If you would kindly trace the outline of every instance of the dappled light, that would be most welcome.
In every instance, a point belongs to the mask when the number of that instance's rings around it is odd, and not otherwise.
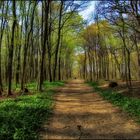
[[[138,133],[140,131],[140,127],[124,113],[119,109],[115,107],[106,101],[103,100],[97,93],[93,92],[93,89],[79,80],[75,80],[68,83],[63,87],[59,88],[59,91],[56,96],[56,104],[54,110],[53,118],[50,119],[50,124],[46,124],[42,127],[44,127],[44,131],[42,131],[41,138],[44,139],[98,139],[105,139],[103,138],[110,139],[114,139],[139,138],[140,136]],[[79,124],[81,127],[81,132],[77,127]],[[89,90],[91,91],[87,92],[87,88],[91,89]],[[71,88],[71,84],[72,86],[74,88]]]
[[[20,139],[24,140],[41,139],[129,139],[140,139],[140,47],[140,0],[113,0],[109,1],[99,0],[92,1],[88,0],[6,0],[0,0],[0,139]]]

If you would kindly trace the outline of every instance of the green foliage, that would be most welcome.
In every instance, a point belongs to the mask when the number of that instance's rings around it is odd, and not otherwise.
[[[49,87],[49,89],[52,88],[59,86],[63,86],[64,84],[64,82],[58,82],[60,81],[52,82],[50,85],[50,82],[46,81],[43,83],[44,87],[48,89]],[[45,87],[45,85],[46,85],[46,86]]]
[[[48,89],[53,88],[59,86],[63,86],[64,85],[64,81],[59,82],[59,81],[54,82],[50,83],[49,81],[44,81],[43,86],[44,90],[48,90],[46,89],[50,88]],[[37,83],[35,82],[30,82],[32,83],[27,83],[26,85],[27,89],[34,91],[36,91],[37,87]],[[20,86],[22,85],[18,84],[16,85],[14,82],[12,85],[12,89],[18,91],[20,90]],[[4,88],[7,89],[7,85],[5,85]]]
[[[90,85],[94,87],[95,90],[99,92],[99,93],[104,99],[108,100],[115,105],[120,107],[123,110],[127,112],[131,115],[136,117],[139,123],[140,121],[140,99],[130,98],[132,97],[127,97],[119,93],[115,92],[110,89],[104,90],[98,87],[98,83],[89,83]]]
[[[56,82],[48,83],[50,82],[45,82],[44,85],[45,87],[49,88],[49,89],[47,92],[41,93],[37,93],[34,95],[21,96],[16,98],[17,99],[8,99],[1,101],[0,102],[0,139],[38,139],[38,135],[39,129],[40,128],[43,121],[46,121],[51,114],[53,105],[53,102],[52,97],[54,93],[54,91],[50,89],[51,88],[59,86],[61,86],[65,83],[61,82]],[[31,89],[35,88],[36,84],[34,83],[32,83],[28,85]]]

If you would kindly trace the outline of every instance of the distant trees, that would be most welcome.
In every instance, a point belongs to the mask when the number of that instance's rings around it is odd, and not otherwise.
[[[95,11],[95,23],[87,27],[84,32],[83,35],[85,42],[84,46],[85,50],[87,66],[86,67],[89,74],[87,77],[90,80],[107,79],[105,80],[114,79],[121,79],[126,81],[126,86],[131,86],[131,80],[133,79],[137,79],[138,76],[140,72],[139,63],[140,65],[139,57],[140,59],[139,52],[139,32],[140,26],[139,22],[140,12],[140,2],[131,0],[129,1],[126,0],[122,1],[118,1],[112,0],[114,1],[103,1],[97,2],[96,8]],[[136,56],[135,58],[135,54],[137,54],[137,63],[135,62]],[[93,77],[94,74],[97,77]],[[84,64],[83,67],[85,67]]]
[[[109,25],[106,21],[101,21],[103,22],[98,23],[98,26],[96,23],[89,26],[87,28],[84,32],[83,35],[83,37],[85,41],[84,45],[85,55],[84,53],[85,58],[83,68],[84,72],[83,70],[84,77],[87,75],[86,79],[87,78],[92,81],[93,80],[97,80],[101,78],[108,79],[109,79],[109,62],[108,64],[109,57],[109,52],[107,48],[108,48],[107,44],[108,34],[109,32],[111,35],[111,31]],[[89,75],[86,74],[87,72],[88,70]],[[85,66],[86,63],[86,68]]]
[[[0,66],[0,95],[2,95],[3,90],[7,89],[7,94],[8,96],[12,94],[12,84],[18,86],[20,85],[21,92],[23,92],[26,87],[26,83],[33,81],[37,82],[37,89],[42,92],[42,85],[44,80],[49,80],[50,82],[54,80],[64,80],[70,78],[72,75],[72,70],[74,49],[78,43],[78,34],[82,27],[83,29],[83,20],[77,11],[81,10],[86,4],[86,2],[81,2],[77,3],[73,1],[54,1],[50,0],[38,1],[6,1],[2,0],[0,3]],[[8,85],[8,89],[4,88]]]

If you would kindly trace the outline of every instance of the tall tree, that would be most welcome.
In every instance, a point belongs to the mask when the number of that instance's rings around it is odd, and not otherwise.
[[[25,77],[26,69],[27,57],[29,45],[30,37],[32,36],[33,30],[34,16],[35,10],[37,3],[37,1],[36,1],[32,4],[34,4],[32,8],[32,13],[31,18],[29,21],[29,11],[31,7],[32,2],[29,3],[28,10],[28,14],[25,20],[25,31],[26,29],[25,42],[24,49],[23,64],[22,74],[21,81],[21,90],[24,90],[25,79],[26,75]],[[30,21],[30,30],[29,28],[29,24],[28,26],[29,22]]]
[[[62,0],[61,1],[59,15],[58,31],[57,42],[56,46],[55,55],[54,65],[53,78],[54,82],[56,79],[56,75],[58,60],[58,54],[60,46],[61,32],[61,28],[62,24],[61,26],[62,22],[61,24],[62,20],[62,16],[63,8],[64,1]]]
[[[5,25],[5,21],[3,15],[1,18],[1,23],[0,30],[1,28],[0,37],[0,95],[2,95],[3,87],[2,80],[2,78],[1,73],[2,75],[1,68],[1,52],[2,42],[4,29]],[[4,14],[4,2],[2,2],[0,6],[1,6],[1,13]]]
[[[9,53],[8,57],[9,55],[8,60],[8,93],[7,94],[8,96],[12,94],[11,89],[12,75],[12,70],[13,62],[13,58],[14,44],[15,33],[16,25],[16,2],[17,1],[13,0],[12,5],[13,20],[12,29],[11,44],[9,47]]]
[[[42,86],[43,82],[44,78],[43,80],[44,74],[43,75],[44,72],[44,62],[46,54],[46,37],[48,40],[48,36],[47,38],[49,32],[48,31],[48,24],[49,26],[48,22],[49,18],[49,14],[50,4],[51,0],[45,0],[44,3],[45,15],[44,22],[45,20],[44,31],[43,38],[43,42],[41,50],[41,57],[40,66],[39,75],[39,79],[38,90],[41,91],[42,91]],[[43,4],[42,2],[42,6],[43,8]],[[43,10],[42,13],[43,15]]]

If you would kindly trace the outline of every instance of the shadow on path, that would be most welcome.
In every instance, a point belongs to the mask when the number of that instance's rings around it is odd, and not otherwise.
[[[137,124],[124,113],[119,109],[108,102],[102,99],[98,94],[94,93],[92,88],[85,84],[83,80],[75,80],[68,82],[65,87],[62,87],[57,89],[58,93],[55,98],[56,105],[55,105],[53,117],[50,119],[49,123],[44,124],[43,129],[40,136],[41,139],[140,139],[140,126]]]

